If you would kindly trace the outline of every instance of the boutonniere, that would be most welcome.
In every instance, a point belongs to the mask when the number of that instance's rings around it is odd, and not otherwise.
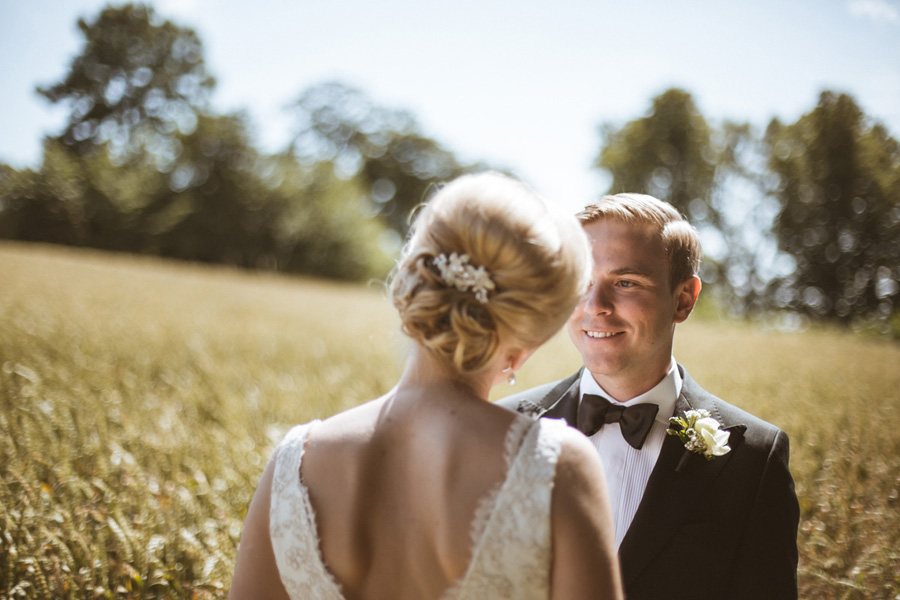
[[[728,453],[731,449],[728,445],[730,432],[722,430],[719,422],[710,416],[709,412],[703,409],[685,411],[684,417],[673,417],[669,419],[670,426],[667,430],[667,434],[677,436],[684,444],[687,451],[699,454],[709,460]]]

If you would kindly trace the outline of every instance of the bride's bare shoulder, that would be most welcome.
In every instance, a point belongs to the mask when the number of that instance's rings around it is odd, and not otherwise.
[[[327,441],[345,443],[354,440],[358,441],[370,437],[384,406],[385,398],[381,397],[364,403],[333,415],[321,421],[316,428],[312,437],[319,442]]]

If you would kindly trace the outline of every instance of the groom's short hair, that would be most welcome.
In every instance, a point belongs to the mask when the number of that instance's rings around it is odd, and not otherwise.
[[[609,219],[628,224],[649,226],[656,228],[660,235],[668,257],[672,290],[680,283],[698,274],[701,255],[701,246],[698,233],[682,214],[669,204],[649,195],[632,193],[622,193],[613,195],[607,195],[588,205],[576,215],[582,226],[598,221]]]

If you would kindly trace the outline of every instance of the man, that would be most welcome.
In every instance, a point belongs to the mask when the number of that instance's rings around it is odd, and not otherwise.
[[[600,454],[605,469],[626,596],[630,600],[671,599],[730,599],[775,600],[796,598],[798,504],[788,466],[788,438],[781,430],[704,391],[672,357],[675,325],[688,319],[702,286],[697,276],[701,248],[696,231],[673,207],[650,196],[635,194],[607,195],[577,215],[591,243],[594,262],[591,286],[568,321],[568,331],[585,364],[574,376],[506,398],[500,404],[535,416],[565,419],[589,436]],[[667,435],[670,417],[684,417],[689,410],[705,410],[728,435],[727,451],[711,439],[693,450],[677,435]],[[706,458],[715,446],[719,455]]]

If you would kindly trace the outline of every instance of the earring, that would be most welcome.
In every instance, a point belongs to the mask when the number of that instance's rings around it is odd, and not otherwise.
[[[507,378],[510,385],[515,385],[516,381],[516,375],[514,370],[513,372],[511,365],[510,365],[500,371],[504,373],[512,371]]]

